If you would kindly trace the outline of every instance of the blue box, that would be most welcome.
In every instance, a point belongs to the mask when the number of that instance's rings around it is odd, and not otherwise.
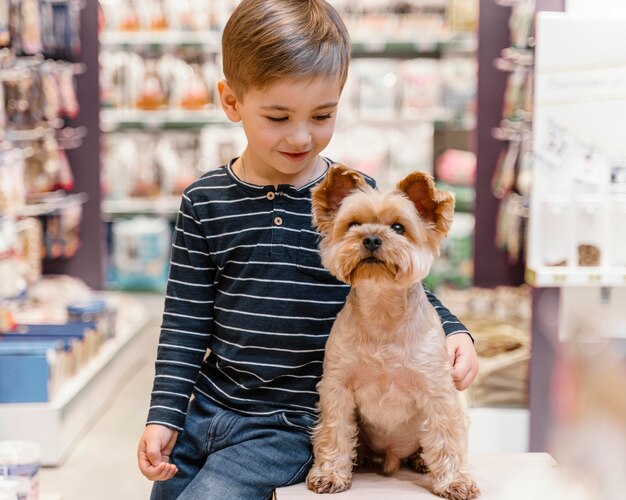
[[[48,402],[49,396],[50,368],[47,355],[49,350],[79,351],[76,363],[84,361],[85,357],[83,342],[88,332],[95,330],[95,323],[68,323],[66,324],[52,324],[18,325],[16,329],[19,333],[13,332],[0,334],[0,403]]]
[[[49,398],[49,377],[50,371],[47,354],[51,350],[62,348],[63,344],[56,341],[38,342],[27,341],[23,342],[11,341],[13,342],[0,342],[0,403],[18,403],[47,402]]]

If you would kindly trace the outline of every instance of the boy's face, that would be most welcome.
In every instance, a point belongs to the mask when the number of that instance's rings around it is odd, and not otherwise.
[[[219,87],[224,109],[231,121],[241,121],[248,141],[247,147],[244,153],[246,176],[252,174],[256,180],[264,181],[270,184],[302,184],[308,181],[302,177],[310,172],[315,172],[319,154],[329,143],[333,134],[341,88],[338,80],[319,77],[311,80],[286,80],[277,82],[262,90],[252,89],[246,92],[244,100],[239,100],[225,82],[221,82]]]

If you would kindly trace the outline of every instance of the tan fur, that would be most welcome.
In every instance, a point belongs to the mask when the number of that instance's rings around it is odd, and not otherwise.
[[[326,178],[312,193],[313,219],[322,234],[320,249],[323,263],[337,278],[352,285],[347,301],[334,323],[326,348],[323,377],[318,386],[320,419],[313,432],[314,463],[307,477],[307,487],[318,493],[340,492],[351,486],[353,465],[357,457],[357,449],[383,458],[383,469],[386,474],[393,474],[405,459],[428,466],[434,493],[449,499],[462,500],[473,498],[480,494],[477,486],[464,470],[467,438],[467,426],[453,382],[440,319],[428,301],[421,284],[438,252],[440,242],[450,227],[454,206],[453,195],[436,189],[430,175],[417,172],[409,175],[392,191],[380,193],[368,186],[360,174],[341,165],[333,165]],[[367,239],[378,238],[379,248],[365,248]],[[391,227],[399,223],[405,228],[401,235]],[[415,460],[420,450],[423,461]]]

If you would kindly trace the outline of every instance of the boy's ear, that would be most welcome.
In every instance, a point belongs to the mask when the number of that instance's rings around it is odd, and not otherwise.
[[[229,120],[235,122],[239,122],[241,119],[238,109],[238,103],[239,101],[235,93],[226,80],[220,80],[217,84],[217,88],[220,100],[220,103]]]
[[[413,202],[419,215],[423,221],[433,224],[434,229],[443,237],[448,233],[452,221],[454,210],[454,195],[449,192],[441,190],[436,188],[432,176],[423,172],[413,172],[398,183],[397,189],[403,193]]]
[[[362,175],[355,171],[341,164],[333,164],[330,167],[324,180],[312,189],[311,193],[312,197],[312,207],[313,223],[321,233],[326,233],[330,231],[335,216],[343,200],[354,190],[366,186],[366,182]]]

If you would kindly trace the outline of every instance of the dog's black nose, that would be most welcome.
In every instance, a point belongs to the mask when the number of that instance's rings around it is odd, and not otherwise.
[[[370,236],[366,236],[363,240],[363,244],[365,248],[371,252],[373,252],[379,248],[382,244],[382,240],[377,236],[376,236],[368,235]]]

